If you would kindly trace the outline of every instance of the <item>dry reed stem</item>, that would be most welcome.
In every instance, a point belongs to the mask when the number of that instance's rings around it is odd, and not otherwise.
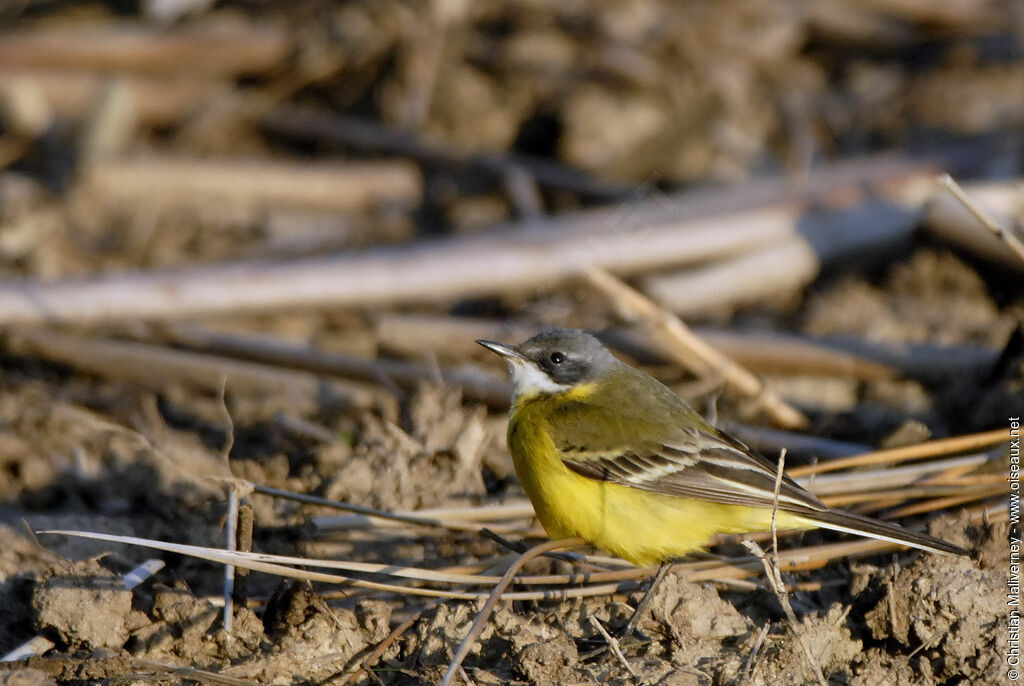
[[[300,307],[366,306],[402,302],[431,302],[554,286],[577,272],[581,260],[631,271],[666,263],[709,259],[750,240],[762,241],[765,231],[752,231],[748,218],[734,217],[697,222],[681,232],[678,221],[646,226],[628,241],[630,250],[620,245],[625,239],[592,240],[592,218],[562,219],[562,226],[548,226],[553,220],[517,231],[497,231],[479,236],[382,247],[361,251],[271,263],[236,262],[166,271],[132,272],[75,279],[0,282],[0,324],[135,319],[170,319],[226,312],[272,311]],[[777,231],[789,231],[790,218],[777,217]]]
[[[945,497],[954,495],[964,497],[964,502],[990,497],[994,490],[993,486],[975,488],[965,491],[963,486],[956,484],[951,484],[942,486],[928,487],[914,487],[852,494],[848,496],[830,496],[821,499],[831,507],[846,507],[857,504],[871,504],[878,500],[888,502],[894,500],[905,502],[911,499]],[[884,508],[879,507],[866,509],[861,511],[870,511]],[[888,517],[896,517],[902,515],[889,513]],[[1000,476],[1000,480],[1005,483],[1005,476]]]
[[[780,566],[788,572],[817,569],[836,559],[851,557],[857,557],[889,551],[905,549],[905,546],[875,539],[861,539],[861,540],[803,547],[780,551]],[[684,573],[680,576],[690,581],[711,581],[721,578],[735,579],[753,576],[761,566],[754,558],[737,558],[693,572]],[[987,521],[992,523],[1002,521],[1008,517],[1008,508],[1005,501],[993,506],[985,505],[967,509],[966,512],[971,522]]]
[[[131,657],[130,662],[137,669],[143,669],[172,674],[187,679],[203,683],[216,684],[220,686],[260,686],[260,682],[231,676],[211,671],[192,667],[182,666],[135,657]]]
[[[229,390],[279,393],[293,398],[298,406],[306,402],[314,407],[320,406],[325,399],[357,408],[386,407],[393,403],[392,395],[375,386],[336,379],[327,380],[306,372],[294,371],[212,355],[175,350],[162,346],[127,341],[94,339],[51,331],[34,331],[22,330],[11,337],[11,349],[63,363],[80,370],[109,378],[129,381],[150,389],[163,390],[170,383],[180,383],[218,393],[220,379],[227,377]]]
[[[482,608],[477,615],[467,634],[458,648],[439,686],[448,686],[483,629],[499,599],[518,572],[524,565],[536,557],[546,552],[583,545],[585,541],[580,538],[570,538],[545,542],[534,547],[524,553],[513,563],[493,590]]]
[[[793,335],[725,331],[697,328],[695,333],[725,355],[748,368],[756,369],[765,374],[838,376],[866,381],[890,380],[900,375],[897,366],[873,360],[862,354],[852,353],[809,338]]]
[[[1008,269],[1023,271],[1024,267],[1018,255],[989,230],[979,226],[978,218],[956,196],[932,178],[931,196],[926,205],[922,223],[929,232],[943,241],[983,259]],[[1002,226],[1010,225],[1019,209],[1023,181],[1020,177],[997,182],[974,182],[963,191],[976,204],[985,208],[988,214]]]
[[[976,470],[979,465],[965,464],[954,464],[940,471],[932,477],[928,477],[921,482],[923,485],[936,483],[936,481],[950,480],[957,482],[959,478],[968,474]]]
[[[178,324],[158,328],[158,337],[179,345],[184,345],[205,353],[320,374],[347,378],[405,390],[412,390],[425,381],[435,381],[437,377],[436,369],[420,363],[394,359],[368,359],[317,350],[305,345],[263,335],[218,332],[190,324]],[[483,369],[461,364],[458,368],[441,370],[441,379],[445,383],[459,388],[465,397],[483,401],[493,406],[507,406],[511,391],[511,384],[505,379],[496,379]]]
[[[84,28],[78,25],[58,25],[7,33],[0,38],[0,70],[23,68],[90,69],[111,72],[147,73],[168,75],[178,73],[211,77],[261,73],[283,63],[292,49],[292,40],[282,27],[234,20],[210,20],[182,25],[170,31],[133,22],[97,24]]]
[[[744,661],[744,665],[741,671],[743,675],[743,682],[747,681],[755,664],[756,658],[767,635],[770,627],[770,622],[764,624],[755,641],[753,648]]]
[[[354,587],[406,595],[459,600],[475,600],[489,597],[486,593],[448,591],[359,580],[344,576],[310,571],[266,560],[289,560],[288,564],[337,568],[346,568],[369,563],[341,562],[326,560],[238,552],[230,553],[222,549],[171,543],[162,541],[125,536],[115,536],[93,532],[62,530],[46,530],[38,533],[73,536],[90,539],[132,545],[181,554],[222,564],[229,564],[276,576],[335,584],[346,584]],[[538,591],[510,593],[504,596],[511,600],[553,600],[609,594],[623,589],[622,583],[610,583],[574,588],[551,588]],[[458,576],[424,570],[400,569],[390,573],[395,576],[414,577],[421,575],[432,575],[440,580],[461,581]]]
[[[434,519],[441,522],[492,522],[508,519],[532,519],[535,515],[532,505],[527,499],[511,500],[501,505],[490,505],[467,507],[439,508],[431,508],[412,511],[397,512],[393,514]],[[398,520],[386,519],[375,520],[372,515],[313,516],[309,521],[319,533],[327,533],[332,531],[365,528],[386,528],[398,525]]]
[[[812,570],[822,567],[836,559],[848,557],[858,557],[901,548],[898,544],[872,539],[861,540],[797,548],[780,551],[779,558],[779,566],[788,572]],[[762,565],[753,556],[726,561],[716,566],[690,573],[682,573],[683,578],[693,582],[714,580],[719,578],[730,579],[741,579],[757,574]]]
[[[1007,440],[1008,434],[1006,429],[995,430],[937,440],[897,448],[875,451],[867,454],[835,459],[830,461],[791,469],[787,475],[794,478],[808,475],[834,471],[842,469],[887,463],[898,463],[908,461],[925,459],[938,456],[976,451],[991,447]]]
[[[796,480],[820,497],[838,494],[847,494],[864,491],[920,485],[931,476],[940,475],[947,470],[965,467],[976,469],[989,463],[990,459],[984,454],[969,454],[928,462],[919,462],[905,465],[891,466],[862,471],[852,470],[841,473],[832,473],[813,477],[799,476]]]
[[[816,657],[807,644],[804,633],[797,620],[788,597],[778,564],[777,517],[780,491],[784,469],[786,452],[782,450],[778,463],[774,489],[771,525],[772,552],[770,559],[754,541],[743,541],[744,545],[762,562],[768,580],[783,610],[791,631],[796,637],[805,655],[807,661],[821,686],[827,686],[827,682]]]
[[[337,213],[359,211],[385,203],[411,207],[419,202],[422,182],[418,170],[409,163],[397,161],[325,162],[243,159],[213,159],[150,155],[140,157],[102,158],[90,163],[83,172],[83,192],[103,202],[130,207],[144,206],[152,208],[182,207],[195,208],[227,206],[242,209],[264,209],[282,207]]]
[[[376,306],[397,303],[437,302],[556,286],[577,273],[581,264],[594,264],[633,272],[661,265],[710,260],[751,243],[759,244],[794,231],[793,209],[777,208],[755,210],[756,218],[739,213],[692,220],[669,215],[636,228],[628,235],[616,235],[599,225],[607,220],[607,211],[584,212],[522,226],[510,226],[476,236],[426,241],[269,263],[241,261],[163,271],[140,271],[73,279],[0,281],[0,324],[176,319],[227,312],[236,313],[319,307]]]
[[[1005,493],[1006,488],[993,488],[982,494],[975,494],[953,495],[942,498],[936,498],[898,508],[888,513],[888,517],[892,518],[903,517],[951,508],[977,500],[999,496]]]
[[[870,381],[895,378],[900,372],[899,366],[873,360],[870,356],[846,351],[836,346],[795,335],[739,332],[697,327],[694,332],[728,357],[748,368],[774,374],[804,374],[838,376]],[[386,312],[375,315],[377,340],[382,348],[407,356],[421,356],[426,348],[441,351],[450,358],[474,357],[478,352],[477,338],[513,342],[524,340],[537,333],[537,327],[522,321]],[[650,344],[633,329],[615,328],[602,332],[601,338],[612,347],[628,354],[634,345],[645,352]]]
[[[629,321],[642,322],[654,328],[668,353],[678,362],[704,376],[710,371],[719,374],[727,383],[743,394],[756,400],[769,416],[785,428],[800,428],[808,425],[807,418],[772,391],[768,390],[757,377],[725,356],[694,334],[681,319],[660,307],[651,300],[602,268],[591,266],[581,272],[588,282],[608,298],[623,317]],[[701,365],[695,369],[695,360]]]
[[[971,198],[966,193],[960,185],[948,173],[940,176],[937,181],[942,185],[986,228],[990,231],[1009,248],[1024,264],[1024,245],[1018,237],[1003,227],[986,211]]]
[[[1006,474],[995,474],[964,475],[951,478],[945,477],[935,477],[927,479],[924,483],[928,485],[940,485],[979,486],[1001,484],[1006,483]]]
[[[445,520],[438,518],[391,512],[345,502],[292,492],[265,486],[254,485],[255,492],[270,496],[277,497],[307,504],[348,511],[362,515],[368,516],[421,526],[449,529],[456,531],[472,531],[479,532],[482,526],[472,523],[467,523],[457,518],[453,520]],[[502,527],[492,524],[488,527],[493,529]]]
[[[223,592],[224,605],[223,610],[223,625],[226,633],[231,634],[233,630],[235,566],[231,564],[224,565]],[[229,486],[228,501],[228,510],[225,529],[226,543],[225,549],[231,552],[235,552],[237,547],[237,540],[236,536],[238,517],[238,506],[239,502],[237,490],[233,486]]]
[[[822,269],[822,260],[805,238],[795,235],[784,241],[723,259],[713,264],[647,277],[642,280],[642,288],[666,309],[681,315],[694,315],[714,310],[763,301],[776,294],[787,294],[796,292],[813,282]]]
[[[625,656],[617,639],[608,632],[595,615],[589,615],[588,620],[590,624],[594,627],[603,638],[615,656],[634,680],[639,682],[640,678],[630,664]]]
[[[800,215],[799,203],[843,188],[859,190],[871,182],[892,184],[923,175],[921,163],[884,160],[859,161],[818,172],[809,183],[795,190],[787,181],[757,184],[739,191],[701,192],[630,204],[624,225],[622,206],[583,211],[526,223],[514,223],[482,235],[400,245],[273,263],[235,262],[165,271],[136,272],[49,281],[10,280],[0,283],[0,324],[146,319],[153,321],[229,312],[234,313],[320,307],[373,306],[396,303],[436,302],[556,286],[577,275],[582,265],[595,265],[623,273],[638,273],[658,267],[707,262],[738,251],[783,240],[794,233]],[[831,225],[800,228],[823,238],[836,232]]]
[[[468,600],[485,598],[488,594],[454,591],[443,591],[352,580],[346,577],[296,570],[281,565],[248,561],[255,559],[290,559],[296,564],[357,568],[383,574],[381,567],[368,564],[249,554],[236,556],[235,563],[253,570],[282,576],[334,583],[342,583],[363,589],[429,597]],[[576,588],[550,588],[539,591],[508,593],[503,596],[510,600],[564,599],[606,595],[622,591],[622,581],[649,576],[653,568],[631,568],[614,572],[601,572],[565,575],[550,575],[519,577],[518,582],[526,584],[565,584],[588,580],[618,580],[618,583],[608,583]],[[864,540],[798,548],[782,551],[779,556],[780,563],[789,571],[817,569],[838,558],[860,556],[902,548],[897,544],[869,539]],[[737,558],[726,560],[710,560],[678,564],[676,568],[681,577],[691,581],[729,581],[755,575],[760,566],[754,558]],[[47,532],[133,544],[180,553],[224,563],[220,550],[86,532]],[[474,575],[460,575],[410,568],[396,571],[392,565],[389,574],[414,578],[422,573],[434,579],[455,583],[470,581],[492,583],[495,577]],[[981,506],[967,510],[973,521],[999,521],[1008,515],[1004,504],[1000,506]]]
[[[132,99],[132,113],[139,125],[168,126],[177,123],[228,90],[228,84],[194,75],[184,74],[166,77],[126,74],[117,74],[116,82],[126,88]],[[0,69],[0,93],[19,84],[28,84],[42,95],[54,114],[64,119],[80,120],[94,104],[111,81],[111,75],[74,67],[49,69],[21,68]]]
[[[363,673],[370,674],[374,665],[394,642],[406,632],[426,612],[435,607],[441,601],[435,601],[416,612],[392,630],[385,639],[378,644],[361,662],[356,670],[344,675],[338,686],[344,686]]]

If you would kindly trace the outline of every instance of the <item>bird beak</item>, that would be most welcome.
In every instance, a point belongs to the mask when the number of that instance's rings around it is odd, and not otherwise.
[[[521,354],[511,346],[498,342],[486,340],[476,340],[477,343],[502,357],[510,361],[523,359]]]

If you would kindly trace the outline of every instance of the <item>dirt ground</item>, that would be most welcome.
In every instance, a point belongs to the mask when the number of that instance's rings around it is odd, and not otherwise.
[[[275,597],[270,606],[237,610],[232,634],[222,630],[220,610],[208,601],[219,593],[221,574],[213,566],[166,554],[167,567],[132,593],[114,581],[146,556],[137,549],[50,536],[31,537],[26,529],[66,528],[125,534],[183,543],[220,545],[225,507],[222,492],[201,477],[220,474],[223,432],[200,412],[213,399],[166,399],[24,361],[7,359],[3,393],[5,500],[0,595],[3,647],[13,647],[40,631],[60,646],[62,656],[33,658],[39,682],[105,679],[149,672],[144,661],[191,666],[262,683],[333,682],[354,669],[394,626],[422,607],[428,608],[377,664],[376,675],[387,683],[437,683],[480,606],[451,600],[431,608],[410,599],[360,593],[327,605],[303,585],[255,575],[248,584],[253,598]],[[972,561],[909,553],[838,562],[791,580],[822,582],[819,590],[793,592],[791,600],[810,646],[831,684],[1000,683],[1004,677],[1006,524],[974,524],[954,511],[933,521],[930,532],[972,550]],[[335,439],[320,443],[268,423],[236,416],[232,471],[257,483],[395,510],[501,500],[521,493],[509,474],[500,414],[486,418],[487,435],[470,463],[460,463],[453,448],[469,418],[481,419],[483,409],[442,388],[425,387],[410,399],[400,434],[379,417],[338,415],[327,427]],[[667,577],[641,630],[654,640],[624,650],[643,684],[808,683],[814,678],[769,589],[739,590]],[[626,621],[639,592],[611,598],[500,604],[465,665],[472,683],[632,683],[632,678],[612,654],[586,655],[604,645],[590,618],[612,627]],[[327,511],[255,495],[256,549],[430,566],[496,555],[500,549],[475,534],[418,536],[414,533],[390,534],[383,539],[356,533],[327,542],[311,539],[302,524],[310,514]],[[893,269],[898,273],[938,262],[970,273],[954,258],[924,249]],[[871,285],[844,277],[815,295],[816,308]],[[554,561],[537,563],[531,571],[560,568]],[[875,288],[884,309],[892,290]],[[980,417],[961,417],[962,426],[985,423]],[[809,313],[806,319],[824,327],[822,316]],[[928,322],[906,322],[908,333]]]
[[[195,3],[198,9],[163,26],[137,2],[24,2],[0,9],[0,71],[23,67],[4,45],[11,36],[60,26],[80,31],[123,21],[172,31],[227,19],[261,24],[288,46],[255,68],[208,74],[209,106],[140,117],[109,154],[351,161],[410,158],[422,185],[418,199],[359,206],[344,213],[114,198],[90,182],[96,110],[54,99],[49,123],[33,134],[19,90],[0,78],[0,276],[6,279],[50,279],[260,259],[282,259],[484,233],[493,224],[527,216],[508,179],[449,158],[495,153],[525,155],[591,174],[584,188],[541,186],[534,211],[555,215],[601,204],[633,202],[623,188],[658,194],[700,184],[743,183],[756,176],[814,174],[815,165],[881,151],[966,154],[975,178],[1020,179],[1024,156],[1024,17],[1018,3],[977,3],[943,11],[913,3],[865,3],[845,10],[831,3],[598,3],[431,3],[429,12],[402,2]],[[36,532],[48,529],[83,530],[204,546],[224,546],[227,478],[391,511],[495,505],[523,498],[504,442],[505,408],[435,379],[399,387],[385,372],[369,382],[385,400],[357,407],[255,385],[218,392],[208,384],[126,378],[48,356],[19,342],[36,330],[68,332],[83,340],[166,341],[159,322],[117,320],[35,328],[4,325],[0,337],[0,654],[42,634],[55,648],[21,663],[0,663],[0,685],[66,683],[438,683],[483,604],[292,581],[250,573],[230,633],[222,625],[222,567],[183,556]],[[798,625],[791,627],[763,575],[741,582],[691,582],[670,574],[658,588],[641,630],[651,641],[624,644],[618,657],[596,627],[624,625],[643,589],[578,599],[500,602],[464,663],[463,684],[816,684],[808,651],[833,686],[998,684],[1006,681],[1007,520],[970,515],[1006,505],[1003,495],[900,519],[971,550],[970,560],[905,551],[837,559],[815,570],[784,573]],[[976,368],[936,362],[930,373],[872,377],[756,370],[771,388],[809,414],[807,434],[872,448],[1001,428],[1024,409],[1023,272],[992,263],[919,227],[895,249],[825,269],[806,289],[700,313],[687,321],[718,330],[784,333],[815,341],[851,338],[893,350],[935,349],[988,361]],[[435,371],[471,364],[496,383],[505,372],[467,339],[447,348],[399,350],[382,333],[383,315],[444,317],[494,327],[580,326],[596,332],[623,327],[613,308],[575,283],[487,297],[448,298],[430,304],[307,309],[189,318],[209,330],[256,333],[362,359],[411,361]],[[310,518],[339,513],[327,508],[252,493],[255,551],[436,568],[495,560],[509,550],[481,534],[407,526],[318,533]],[[292,139],[252,113],[288,104],[313,105],[417,134],[449,155]],[[726,423],[767,424],[742,399],[661,359],[629,357]],[[120,577],[153,556],[166,566],[130,592]],[[839,541],[839,535],[815,532],[782,539],[783,548]],[[163,65],[153,69],[171,94],[192,76]],[[1007,471],[1008,442],[989,451],[985,475]],[[545,558],[529,563],[529,574],[568,573],[569,562]],[[406,619],[413,623],[364,671],[359,666]],[[736,541],[721,541],[706,558],[744,553]],[[791,464],[807,464],[817,453],[794,448]],[[880,511],[918,502],[913,496]]]

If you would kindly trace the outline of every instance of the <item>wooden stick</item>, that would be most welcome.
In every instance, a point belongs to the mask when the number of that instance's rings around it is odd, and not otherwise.
[[[237,566],[245,566],[250,570],[288,578],[347,585],[354,587],[411,596],[465,600],[478,600],[488,598],[491,594],[455,590],[451,591],[354,579],[347,576],[320,572],[264,561],[276,557],[271,555],[229,553],[223,549],[170,543],[156,540],[125,536],[116,536],[86,531],[48,530],[37,533],[73,536],[96,540],[121,543],[188,555],[192,557],[224,564],[231,562]],[[607,594],[620,591],[625,587],[632,588],[635,584],[610,583],[590,585],[582,587],[552,588],[535,591],[509,593],[505,597],[510,600],[528,600],[563,599]],[[565,539],[561,541],[551,541],[538,547],[558,543],[568,546],[568,541],[574,541],[576,545],[583,545],[582,539]],[[544,552],[550,548],[545,548],[539,552]],[[293,564],[302,564],[305,560]]]
[[[222,618],[224,630],[229,636],[233,630],[235,569],[234,565],[226,564],[223,571],[223,598],[224,602]],[[225,529],[226,543],[225,549],[233,553],[237,548],[237,540],[236,536],[238,517],[238,504],[239,500],[236,488],[229,486],[228,493],[228,510]]]
[[[801,218],[806,226],[829,225],[832,231],[801,230],[786,241],[752,250],[707,266],[648,277],[642,282],[643,289],[662,305],[675,312],[687,314],[749,303],[798,291],[816,278],[821,269],[838,262],[848,264],[854,260],[878,262],[891,256],[910,242],[921,213],[917,206],[912,209],[872,198],[868,198],[857,206],[831,211],[816,211]]]
[[[873,49],[905,49],[910,45],[917,44],[926,36],[944,35],[950,32],[957,36],[981,35],[999,31],[999,27],[1012,20],[1004,14],[1006,10],[996,5],[922,2],[905,2],[898,0],[869,3],[852,3],[831,1],[815,3],[808,7],[807,21],[814,40],[839,44],[844,49],[862,49],[869,46]]]
[[[762,374],[837,376],[867,381],[894,379],[902,375],[928,383],[946,383],[951,378],[977,373],[992,366],[999,356],[998,350],[968,345],[944,346],[920,343],[892,345],[868,341],[852,336],[808,337],[790,333],[724,330],[719,328],[695,327],[694,332],[721,352],[743,366]],[[477,354],[479,347],[473,341],[482,338],[517,343],[537,333],[539,327],[524,321],[385,312],[376,315],[376,335],[381,347],[405,356],[422,355],[424,350],[433,350],[446,357],[460,359]],[[625,327],[596,332],[603,343],[646,364],[662,364],[669,361],[650,344],[649,337],[636,329]]]
[[[780,569],[789,572],[818,569],[839,558],[864,556],[902,548],[897,544],[874,539],[865,539],[818,546],[808,546],[800,548],[780,551],[779,560]],[[728,561],[703,570],[682,574],[683,578],[689,581],[698,582],[721,578],[744,578],[758,574],[763,568],[760,562],[752,557]]]
[[[186,24],[169,31],[139,23],[78,24],[58,25],[7,33],[0,36],[0,71],[12,68],[66,68],[111,71],[168,73],[173,72],[222,76],[262,73],[282,63],[291,50],[292,41],[284,27],[218,19]]]
[[[481,530],[481,525],[471,520],[467,521],[460,518],[444,519],[431,515],[430,511],[425,515],[414,512],[410,513],[390,512],[356,504],[328,499],[308,494],[302,494],[264,486],[256,485],[253,492],[286,499],[310,505],[320,506],[352,512],[364,516],[374,517],[421,526],[446,528],[459,531],[477,531]]]
[[[694,269],[657,275],[642,280],[642,288],[657,302],[671,311],[684,315],[689,315],[752,303],[771,297],[794,293],[811,283],[821,270],[821,261],[807,241],[797,235],[783,242],[720,261],[712,265]]]
[[[191,667],[172,664],[133,656],[129,658],[130,669],[134,672],[147,672],[164,673],[178,677],[182,679],[219,686],[260,686],[260,682],[249,679],[243,679],[219,672]],[[114,673],[126,667],[120,666],[111,669],[108,673]],[[123,661],[119,664],[123,665]]]
[[[890,380],[899,377],[901,369],[895,365],[877,361],[868,356],[848,352],[823,341],[792,334],[759,332],[727,331],[717,329],[695,328],[695,333],[724,354],[745,367],[757,369],[762,374],[804,375],[817,376],[837,376],[867,381]]]
[[[816,675],[821,686],[828,686],[815,654],[806,643],[804,633],[798,623],[787,594],[778,564],[779,556],[777,530],[777,517],[779,496],[785,464],[786,452],[784,449],[780,454],[777,467],[773,498],[771,529],[772,553],[767,556],[754,540],[743,540],[743,545],[758,559],[762,562],[769,584],[773,589],[785,615],[790,628],[804,651],[806,659]]]
[[[50,282],[0,281],[0,326],[18,322],[81,322],[117,319],[168,319],[207,314],[315,307],[368,306],[398,303],[433,302],[549,287],[577,275],[584,267],[595,266],[625,274],[659,267],[701,262],[787,239],[796,229],[801,213],[798,201],[837,190],[827,182],[859,188],[869,182],[894,184],[921,176],[921,165],[855,164],[815,174],[812,186],[794,190],[782,182],[766,182],[746,191],[699,192],[506,227],[480,236],[380,248],[363,252],[269,264],[236,263],[166,272],[125,274]],[[816,227],[801,225],[801,232],[835,233],[832,224]],[[781,191],[787,203],[765,193]]]
[[[424,381],[435,381],[438,377],[437,371],[425,365],[399,360],[359,358],[321,351],[267,336],[222,333],[192,325],[174,325],[162,328],[163,335],[174,344],[189,346],[207,353],[306,371],[322,375],[338,376],[374,383],[394,384],[402,389],[411,390]],[[459,388],[466,397],[485,402],[496,407],[508,406],[512,388],[508,380],[495,378],[482,369],[465,364],[453,369],[442,369],[439,376],[443,382]]]
[[[228,90],[228,84],[186,75],[168,77],[122,74],[116,77],[132,93],[137,121],[144,126],[168,126],[179,122],[218,94]],[[84,116],[111,79],[109,74],[70,67],[65,69],[32,69],[22,68],[0,69],[0,93],[15,87],[20,83],[28,84],[37,89],[54,113],[67,119],[79,119]]]
[[[908,487],[839,495],[826,496],[821,500],[831,507],[846,507],[862,503],[871,503],[870,507],[863,508],[859,511],[876,511],[885,508],[875,505],[874,501],[883,501],[888,508],[890,501],[905,502],[910,499],[919,498],[931,498],[958,495],[967,499],[963,502],[987,498],[993,495],[993,485],[972,487],[955,484],[947,485]],[[886,512],[886,518],[906,516],[907,513]],[[1003,484],[1007,481],[1005,474],[997,475]]]
[[[808,665],[815,675],[818,682],[821,686],[827,686],[828,682],[825,677],[815,654],[808,645],[805,639],[805,634],[797,620],[778,569],[769,559],[755,542],[747,540],[742,543],[761,561],[767,578],[782,608],[787,624],[801,647]]]
[[[428,610],[437,606],[441,601],[432,601],[428,605],[410,615],[407,619],[392,630],[384,640],[375,647],[365,659],[361,661],[357,669],[342,676],[339,686],[344,686],[364,673],[369,675],[372,671],[372,667],[395,641],[410,628]]]
[[[583,271],[587,281],[610,299],[623,317],[630,321],[642,321],[651,325],[665,344],[665,351],[677,361],[693,370],[695,360],[700,366],[693,371],[706,376],[711,370],[721,375],[725,382],[747,396],[756,399],[765,412],[781,425],[787,428],[798,428],[806,426],[809,422],[805,416],[763,385],[757,377],[722,354],[697,336],[677,317],[659,307],[645,296],[602,269],[593,267]]]
[[[1018,270],[1022,268],[1019,251],[1000,239],[1002,234],[1012,239],[1016,237],[1000,228],[1011,222],[1014,215],[1019,212],[1021,195],[1024,188],[1021,179],[997,183],[976,183],[968,186],[957,195],[940,178],[940,189],[936,192],[934,184],[931,198],[927,202],[922,224],[929,232],[970,252],[1005,267]],[[966,199],[969,204],[964,204],[961,198]],[[979,213],[986,218],[980,220]]]
[[[79,322],[116,319],[165,319],[227,312],[264,311],[320,306],[365,306],[404,302],[427,302],[551,286],[579,272],[583,265],[607,266],[627,272],[664,264],[711,259],[742,246],[769,241],[794,229],[795,208],[789,207],[703,220],[668,219],[627,233],[594,233],[594,221],[600,227],[600,215],[585,213],[577,217],[537,223],[534,227],[509,230],[476,237],[390,247],[272,264],[236,263],[163,272],[135,273],[47,282],[0,281],[0,324],[19,322]]]
[[[998,429],[990,431],[938,440],[896,448],[871,452],[866,454],[832,460],[814,465],[799,467],[790,470],[789,477],[797,477],[869,465],[903,462],[959,453],[964,453],[982,450],[1009,440],[1008,429]]]
[[[483,607],[477,615],[469,631],[458,648],[440,684],[446,686],[450,683],[481,632],[491,613],[505,590],[512,581],[518,572],[526,563],[545,552],[582,545],[586,542],[579,538],[571,538],[545,542],[536,546],[519,556],[515,563],[511,565],[491,593]]]
[[[641,679],[632,667],[623,653],[620,645],[617,639],[608,632],[595,615],[589,615],[588,620],[591,625],[596,629],[606,642],[616,657],[636,683]]]
[[[49,331],[24,331],[12,336],[10,346],[13,350],[63,363],[91,374],[127,381],[155,390],[165,389],[169,384],[183,383],[217,393],[222,378],[228,378],[228,389],[278,393],[317,406],[324,400],[362,408],[389,407],[394,403],[393,396],[378,388],[357,383],[323,379],[308,373],[283,370],[221,357],[174,350],[165,347],[125,341],[91,339]]]
[[[420,201],[421,179],[417,168],[408,162],[350,162],[346,163],[220,159],[196,159],[168,156],[148,155],[135,158],[100,158],[84,169],[82,192],[106,202],[131,206],[209,206],[223,203],[239,208],[284,206],[311,210],[345,212],[387,203],[412,206]]]
[[[1015,253],[1021,264],[1024,265],[1024,245],[1019,238],[1000,225],[993,217],[971,198],[955,180],[948,174],[943,174],[938,180],[981,224]]]
[[[534,324],[522,320],[504,319],[500,320],[492,319],[386,311],[374,314],[375,327],[374,332],[380,348],[403,356],[420,357],[427,351],[435,351],[439,355],[460,359],[477,355],[481,350],[474,340],[481,339],[497,340],[510,343],[518,343],[537,333],[539,328]],[[489,360],[494,355],[486,355]]]
[[[456,508],[435,508],[412,511],[397,512],[396,514],[425,518],[435,520],[443,526],[447,523],[464,522],[491,522],[510,519],[532,518],[535,512],[529,500],[514,500],[501,505],[491,506]],[[371,514],[354,514],[350,515],[310,517],[309,523],[318,534],[329,534],[339,531],[356,529],[403,526],[401,521],[375,517]]]
[[[926,480],[924,484],[928,486],[954,486],[958,487],[971,486],[978,486],[1001,485],[1006,483],[1006,473],[989,473],[985,474],[959,475],[953,478],[942,476],[933,477]]]
[[[866,471],[853,470],[825,476],[816,476],[812,481],[806,474],[794,477],[805,488],[809,487],[818,496],[852,493],[860,491],[875,490],[881,487],[893,488],[910,485],[927,478],[935,472],[954,466],[976,468],[990,461],[986,455],[966,455],[946,459],[936,463],[929,462],[886,467],[878,470]],[[789,473],[791,477],[799,470],[795,469]],[[839,458],[836,462],[855,458]]]
[[[980,499],[998,497],[1005,493],[1005,489],[989,489],[987,494],[968,493],[959,495],[953,495],[941,498],[936,498],[904,506],[891,511],[887,514],[892,518],[903,517],[952,508]]]

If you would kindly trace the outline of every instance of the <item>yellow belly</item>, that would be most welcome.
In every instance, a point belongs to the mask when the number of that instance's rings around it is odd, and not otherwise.
[[[647,565],[667,561],[706,547],[711,537],[718,533],[740,533],[769,529],[771,522],[770,509],[725,504],[657,494],[631,487],[586,478],[568,469],[561,460],[557,450],[532,408],[525,407],[516,413],[509,427],[509,446],[517,474],[546,532],[553,538],[581,537],[597,547],[638,565]],[[806,528],[795,518],[780,512],[778,518],[779,528]]]

